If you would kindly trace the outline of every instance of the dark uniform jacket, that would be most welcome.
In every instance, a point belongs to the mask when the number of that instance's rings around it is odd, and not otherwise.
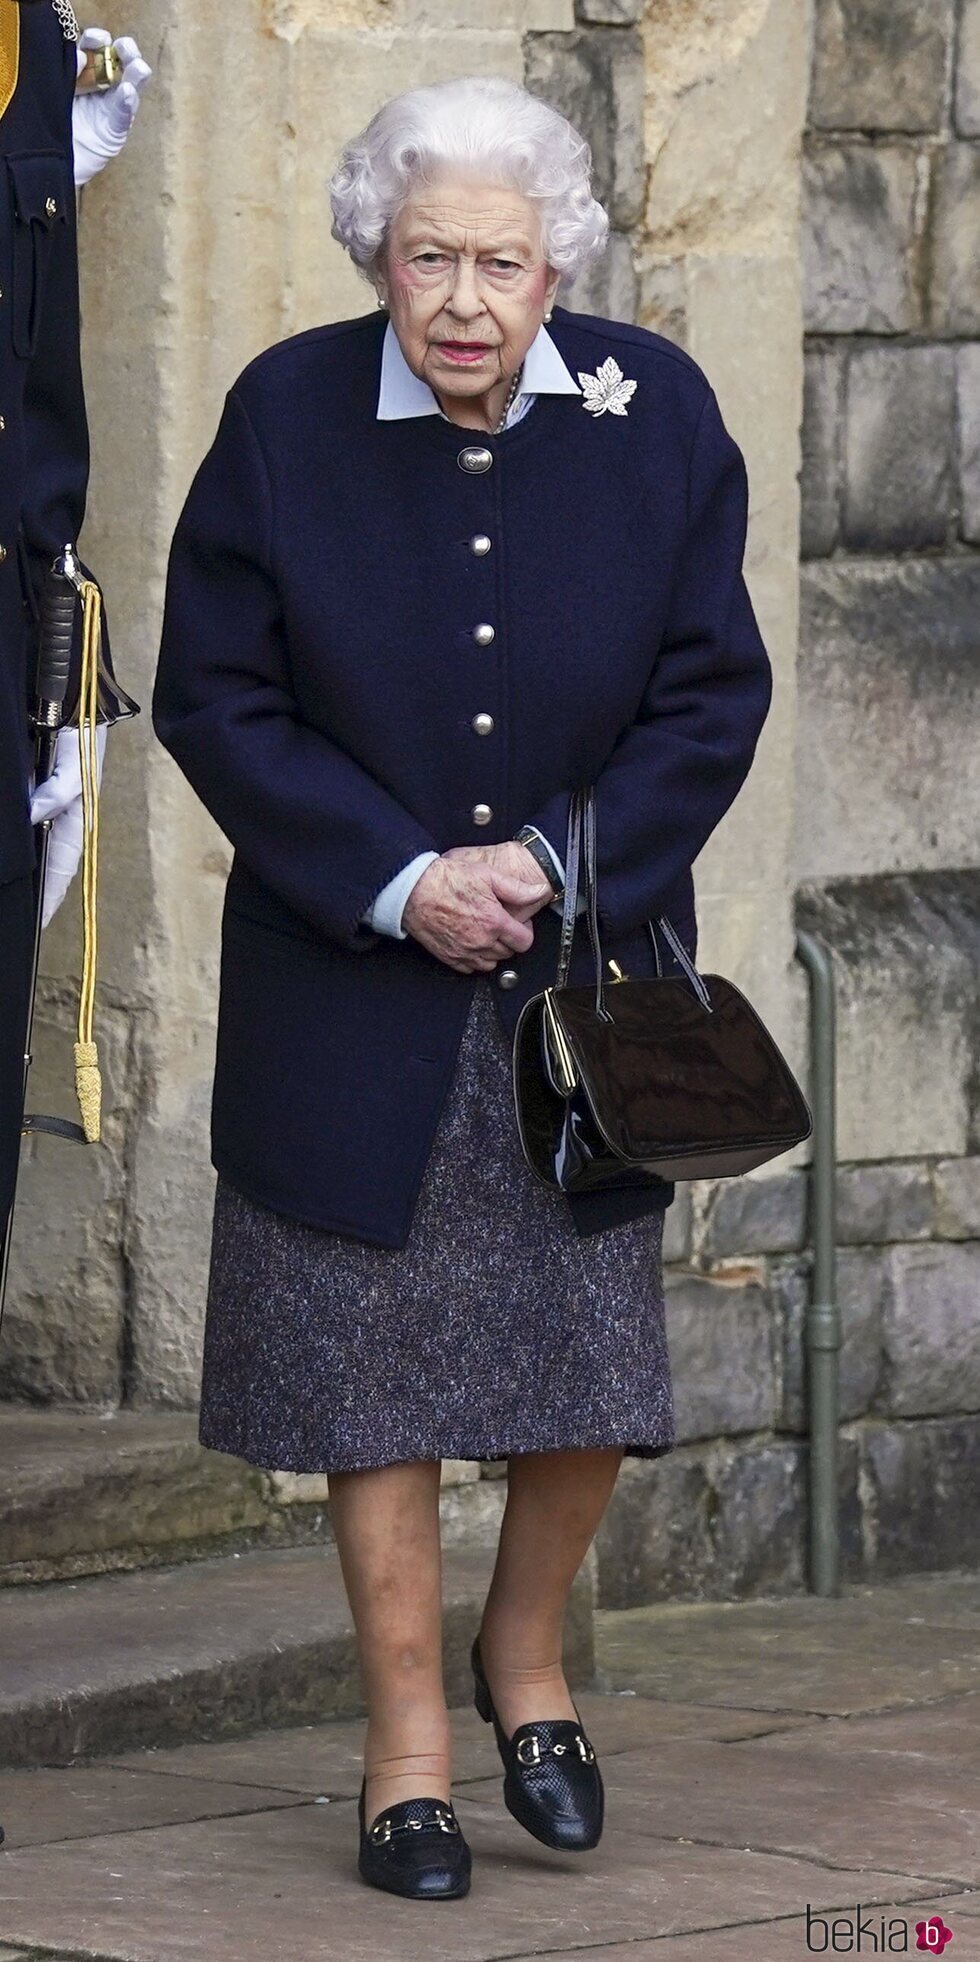
[[[745,467],[704,374],[681,350],[652,332],[555,307],[550,332],[571,373],[595,372],[609,354],[637,385],[625,415],[589,413],[584,396],[542,395],[517,425],[487,438],[437,417],[376,420],[384,315],[378,312],[299,335],[253,361],[229,393],[215,443],[195,479],[173,542],[154,716],[156,730],[235,848],[226,897],[212,1140],[215,1166],[244,1193],[284,1214],[394,1248],[404,1244],[475,985],[408,940],[375,935],[360,920],[379,890],[420,851],[506,840],[529,821],[563,852],[569,788],[597,782],[599,893],[606,952],[632,975],[656,971],[647,920],[665,912],[692,953],[697,945],[691,864],[744,781],[769,704],[772,674],[742,576],[747,502]],[[554,973],[559,921],[548,908],[536,918],[533,950],[499,969],[495,997],[504,1028]],[[593,1231],[661,1205],[672,1186],[570,1200],[578,1230]],[[591,973],[583,933],[572,978]],[[482,711],[494,717],[489,737],[473,730]]]
[[[37,610],[44,573],[64,544],[76,541],[82,520],[88,473],[88,443],[79,354],[79,320],[71,113],[76,74],[76,43],[66,38],[51,5],[35,4],[18,9],[1,0],[0,36],[9,55],[17,13],[21,38],[16,87],[0,118],[0,623],[0,884],[31,872],[34,861],[28,794],[30,755],[27,708],[33,692]]]

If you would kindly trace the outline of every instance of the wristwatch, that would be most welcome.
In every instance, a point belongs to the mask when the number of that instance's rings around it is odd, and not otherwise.
[[[550,883],[556,900],[564,896],[564,883],[559,877],[554,860],[541,834],[532,826],[524,825],[515,835],[515,842],[522,843],[531,854]]]

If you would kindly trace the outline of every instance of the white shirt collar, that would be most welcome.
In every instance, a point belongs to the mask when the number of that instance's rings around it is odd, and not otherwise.
[[[415,375],[407,363],[392,323],[389,318],[383,341],[380,385],[376,415],[378,419],[396,419],[442,413],[437,398],[427,382]],[[542,324],[531,344],[525,358],[519,402],[524,395],[549,393],[578,394],[582,392],[563,360],[554,341]]]

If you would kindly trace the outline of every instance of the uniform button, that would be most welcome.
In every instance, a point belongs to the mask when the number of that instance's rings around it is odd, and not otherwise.
[[[471,474],[479,474],[485,472],[492,466],[493,456],[490,450],[481,446],[468,446],[459,452],[457,460],[460,468]]]
[[[7,557],[7,549],[4,545],[0,544],[0,563],[5,561]]]
[[[510,989],[518,984],[519,977],[517,971],[512,968],[504,968],[497,973],[498,985],[503,989]]]
[[[473,638],[479,646],[486,646],[493,642],[495,635],[495,628],[490,623],[481,623],[473,628]]]
[[[477,534],[469,540],[470,550],[477,556],[483,556],[490,551],[492,542],[486,534]]]
[[[6,428],[5,418],[0,414],[0,433],[4,433]]]
[[[479,803],[474,806],[471,814],[474,824],[481,826],[487,824],[491,821],[493,814],[491,807],[487,804]]]
[[[495,726],[493,716],[486,712],[480,712],[472,720],[472,727],[478,736],[487,736],[492,733]]]
[[[58,212],[58,205],[56,200],[53,196],[49,196],[46,200],[45,209],[48,216],[53,218]]]

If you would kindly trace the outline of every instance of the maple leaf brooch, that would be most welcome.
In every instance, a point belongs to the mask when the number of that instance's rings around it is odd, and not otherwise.
[[[636,390],[637,382],[633,379],[624,379],[621,369],[613,357],[609,356],[599,366],[595,375],[579,371],[578,378],[584,392],[583,406],[595,416],[608,412],[624,417],[627,413],[627,405]]]

